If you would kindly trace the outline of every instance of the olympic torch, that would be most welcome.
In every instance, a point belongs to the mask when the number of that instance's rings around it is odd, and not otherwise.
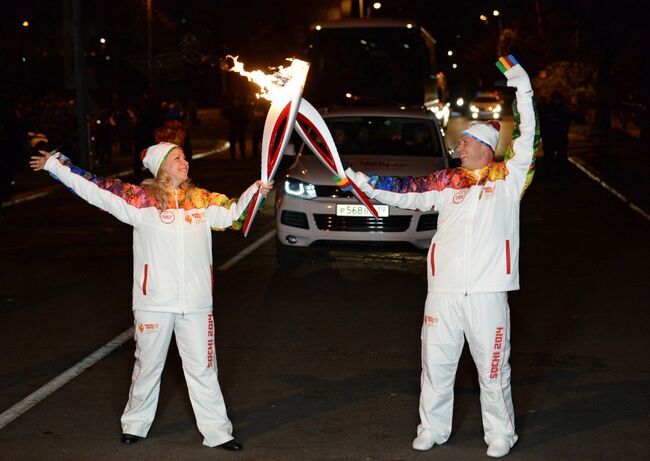
[[[227,56],[234,64],[229,70],[241,74],[260,87],[261,92],[256,95],[267,99],[272,103],[265,121],[262,142],[261,179],[265,183],[271,180],[276,172],[289,140],[292,131],[294,128],[306,144],[329,170],[342,180],[338,183],[342,188],[351,189],[353,193],[368,209],[377,218],[378,213],[365,194],[347,177],[331,134],[320,114],[309,102],[301,97],[310,63],[292,58],[290,67],[281,67],[271,75],[258,70],[246,71],[237,57]],[[253,198],[243,228],[244,235],[247,235],[253,220],[259,208],[260,200],[258,191]]]
[[[270,100],[272,104],[266,116],[263,133],[261,159],[261,179],[265,184],[272,180],[289,141],[295,123],[302,97],[303,90],[309,68],[309,63],[296,59],[291,60],[291,67],[281,67],[274,74],[265,74],[260,71],[246,72],[243,67],[243,63],[239,62],[236,57],[228,56],[235,63],[231,70],[239,73],[258,85],[262,91],[257,96]],[[248,234],[249,230],[261,203],[259,190],[254,196],[249,206],[249,210],[243,226],[244,237]]]

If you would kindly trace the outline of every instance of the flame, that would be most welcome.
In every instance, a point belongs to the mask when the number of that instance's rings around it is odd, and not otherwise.
[[[243,63],[238,60],[239,56],[234,56],[228,55],[226,59],[233,60],[233,66],[227,70],[238,73],[246,78],[255,84],[260,88],[260,92],[255,94],[259,98],[263,98],[272,101],[277,100],[279,92],[294,79],[299,79],[302,86],[310,63],[294,58],[286,58],[291,63],[290,67],[280,66],[272,74],[267,74],[260,70],[246,71]]]

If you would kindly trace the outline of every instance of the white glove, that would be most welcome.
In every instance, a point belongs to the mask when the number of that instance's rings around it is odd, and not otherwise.
[[[516,88],[517,92],[521,94],[528,94],[532,95],[533,91],[529,76],[523,68],[511,54],[507,57],[501,57],[496,64],[499,69],[503,72],[507,79],[507,86]]]
[[[365,184],[369,182],[369,177],[363,173],[354,171],[351,167],[348,167],[345,171],[345,172],[349,179],[353,181],[357,186],[360,186]]]

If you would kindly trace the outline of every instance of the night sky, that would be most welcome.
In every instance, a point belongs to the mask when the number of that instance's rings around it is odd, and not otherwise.
[[[565,61],[585,63],[596,72],[603,68],[601,81],[592,84],[607,87],[609,100],[636,99],[647,102],[647,91],[641,77],[647,73],[647,36],[643,1],[559,1],[541,0],[449,1],[403,0],[383,2],[382,10],[372,12],[373,16],[411,18],[426,27],[437,40],[440,69],[447,75],[452,89],[469,87],[493,75],[492,64],[504,44],[498,37],[506,30],[512,30],[517,38],[505,42],[506,50],[517,55],[532,75],[554,62]],[[208,1],[152,0],[154,72],[155,86],[162,92],[175,92],[191,86],[200,95],[211,87],[223,90],[217,68],[219,60],[229,53],[239,54],[244,61],[255,66],[281,65],[283,57],[300,55],[311,23],[325,19],[341,6],[341,2],[329,0],[295,1]],[[70,55],[69,43],[64,40],[67,24],[64,12],[72,0],[48,1],[25,0],[18,2],[3,2],[0,15],[2,40],[0,94],[38,98],[46,94],[71,92],[70,65],[66,66],[66,56]],[[147,85],[147,0],[82,0],[84,44],[89,75],[89,88],[98,96],[113,93],[125,95],[139,94]],[[456,53],[453,60],[445,54],[450,48]],[[492,16],[492,9],[500,10],[499,18]],[[487,21],[479,20],[480,14],[486,14]],[[457,70],[451,67],[452,62],[459,64]],[[106,39],[106,45],[99,44],[102,37]],[[26,19],[30,27],[21,26]],[[213,94],[206,103],[215,101]]]

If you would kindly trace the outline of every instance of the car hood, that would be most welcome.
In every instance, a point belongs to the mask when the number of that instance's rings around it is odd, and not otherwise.
[[[367,174],[374,174],[384,176],[424,176],[429,174],[433,171],[446,168],[444,158],[394,156],[374,156],[370,155],[354,156],[347,155],[343,160],[356,171],[361,171]],[[291,177],[306,182],[319,185],[331,185],[333,181],[331,172],[323,165],[319,159],[312,155],[300,155],[287,173]]]
[[[481,109],[485,108],[486,109],[491,106],[493,108],[497,106],[497,105],[501,105],[503,108],[503,102],[501,101],[491,101],[489,102],[471,102],[469,106],[473,105]]]

